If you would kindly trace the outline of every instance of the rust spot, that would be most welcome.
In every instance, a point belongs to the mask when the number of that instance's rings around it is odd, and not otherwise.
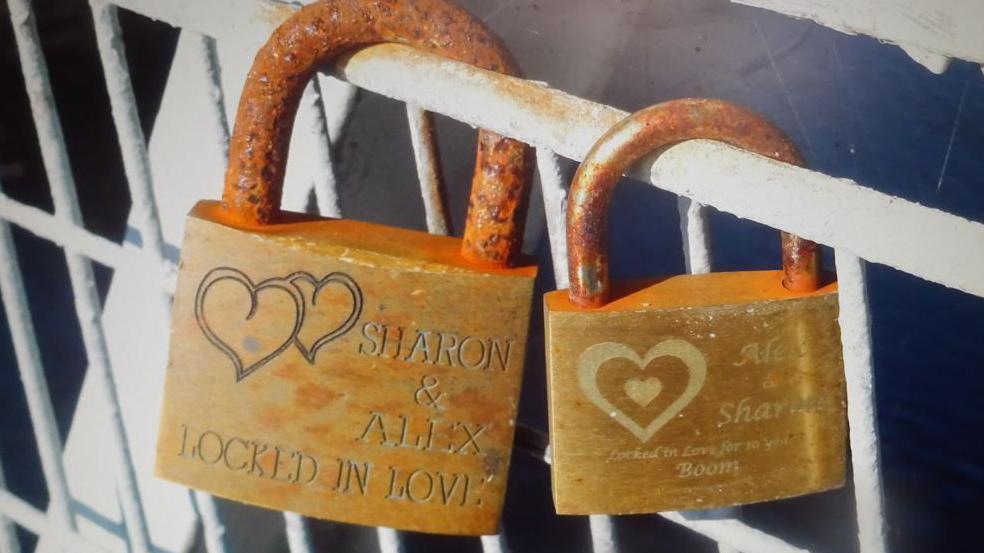
[[[295,404],[299,408],[313,411],[327,407],[336,400],[340,398],[343,394],[328,387],[306,382],[297,386],[295,393]]]
[[[403,0],[368,3],[356,0],[324,0],[302,7],[279,26],[257,54],[241,95],[229,152],[230,161],[226,176],[223,204],[230,212],[231,220],[246,227],[273,223],[279,214],[287,151],[296,111],[304,88],[316,69],[343,52],[377,43],[392,42],[429,50],[452,59],[516,76],[519,68],[505,47],[480,21],[445,0]],[[481,130],[462,256],[480,265],[503,266],[520,251],[533,163],[532,152],[525,144]],[[489,217],[488,205],[498,206],[498,212],[513,214],[511,219],[499,220]],[[268,17],[284,18],[285,10],[275,10]]]
[[[802,166],[804,159],[794,143],[779,129],[757,114],[745,108],[716,99],[679,99],[655,105],[636,112],[618,123],[596,142],[579,168],[570,189],[567,215],[570,292],[570,302],[583,307],[600,307],[608,301],[611,285],[608,270],[607,241],[607,222],[608,210],[614,188],[629,166],[650,152],[680,142],[693,139],[717,140],[784,162]],[[801,292],[816,290],[820,285],[821,265],[817,244],[784,232],[782,238],[784,276],[783,285],[792,291]]]

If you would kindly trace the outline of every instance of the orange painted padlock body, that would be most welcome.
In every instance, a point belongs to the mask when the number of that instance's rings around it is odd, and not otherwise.
[[[545,310],[553,486],[556,511],[562,514],[620,514],[720,507],[788,497],[839,487],[844,483],[846,436],[844,376],[838,325],[836,283],[822,283],[816,245],[789,234],[783,237],[784,271],[758,271],[675,276],[609,285],[606,249],[606,214],[613,187],[630,164],[656,148],[695,137],[720,140],[789,162],[802,162],[797,152],[778,130],[747,110],[715,100],[680,100],[654,106],[627,118],[599,140],[574,178],[568,210],[568,242],[571,288],[546,295]]]
[[[323,2],[307,6],[282,25],[258,55],[240,104],[223,202],[201,201],[188,216],[173,312],[171,343],[156,469],[162,477],[227,498],[320,518],[428,532],[472,535],[496,533],[506,487],[536,268],[518,254],[531,164],[526,146],[483,131],[465,240],[366,223],[282,212],[278,210],[290,125],[304,82],[318,65],[339,50],[376,40],[448,45],[469,44],[484,65],[508,71],[512,62],[491,35],[457,8],[431,0],[420,2],[382,2],[363,8],[352,2]],[[474,61],[465,47],[454,56]],[[346,44],[346,32],[359,38]],[[304,57],[304,67],[290,65]]]

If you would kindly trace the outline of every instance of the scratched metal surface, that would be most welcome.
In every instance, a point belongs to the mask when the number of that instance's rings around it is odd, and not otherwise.
[[[680,96],[716,96],[759,110],[793,136],[815,169],[979,221],[984,219],[984,193],[979,185],[984,167],[984,79],[977,65],[956,62],[943,76],[932,75],[897,49],[761,10],[710,0],[677,0],[655,4],[639,0],[473,0],[460,3],[485,20],[512,48],[527,75],[581,96],[630,110]],[[881,430],[891,537],[895,552],[976,551],[982,531],[974,525],[984,497],[984,417],[975,403],[984,392],[980,328],[984,328],[984,301],[881,267],[869,268]],[[125,219],[125,186],[100,79],[85,78],[84,63],[99,71],[85,2],[37,2],[53,78],[58,95],[88,224],[108,237],[121,238]],[[424,217],[412,178],[393,180],[415,172],[403,105],[363,93],[337,155],[342,209],[353,217],[423,229]],[[72,309],[60,253],[54,247],[16,233],[62,431],[67,432],[85,365],[74,321],[58,315]],[[613,274],[627,277],[683,271],[675,197],[626,180],[615,195]],[[589,551],[586,520],[552,516],[547,466],[519,454],[514,461],[504,523],[512,551]],[[10,77],[0,96],[0,171],[8,194],[43,206],[49,201],[38,185],[43,178],[5,13],[0,34],[1,74]],[[850,551],[854,536],[851,493],[847,490],[743,509],[750,523],[818,552]],[[11,490],[44,506],[44,489],[5,327],[0,333],[0,452]],[[711,217],[716,270],[778,266],[778,242],[772,230],[716,212]],[[149,127],[168,62],[168,41],[154,44],[147,23],[124,19],[134,76]],[[650,515],[617,518],[616,535],[624,551],[650,550],[713,551],[712,543]],[[461,231],[475,135],[462,125],[438,118],[454,230]],[[546,428],[541,343],[532,342],[520,418],[534,427]],[[375,551],[375,536],[355,526],[312,524],[316,545],[330,550]],[[268,542],[240,550],[286,550],[280,518],[223,503],[226,513],[271,525]],[[406,535],[406,551],[479,551],[477,540]],[[551,287],[546,233],[533,233],[531,245],[543,264],[541,290]],[[533,329],[542,328],[539,310],[534,310]]]

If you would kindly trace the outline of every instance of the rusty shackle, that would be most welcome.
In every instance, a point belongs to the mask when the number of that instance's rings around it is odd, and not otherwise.
[[[570,302],[582,307],[600,307],[609,300],[611,286],[607,248],[608,211],[614,188],[621,177],[632,164],[654,150],[690,139],[707,139],[720,141],[784,162],[802,166],[804,159],[795,145],[781,130],[752,111],[724,101],[711,99],[679,99],[655,105],[636,112],[619,122],[596,142],[579,168],[571,186],[567,210],[567,243],[569,259]],[[820,287],[821,265],[818,247],[814,242],[782,232],[783,286],[794,292],[807,292]]]
[[[222,205],[235,223],[250,226],[274,223],[278,217],[290,137],[302,91],[317,69],[338,55],[358,47],[385,42],[402,43],[490,70],[517,76],[518,67],[505,47],[483,24],[464,11],[444,0],[324,0],[302,7],[278,27],[257,54],[240,98],[230,149]],[[491,266],[505,266],[520,249],[533,162],[530,149],[521,143],[481,129],[462,253],[468,261]]]

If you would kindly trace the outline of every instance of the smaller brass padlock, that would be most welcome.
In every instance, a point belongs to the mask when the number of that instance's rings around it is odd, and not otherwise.
[[[506,490],[536,268],[519,254],[533,160],[527,145],[482,130],[464,240],[368,223],[279,211],[291,126],[303,90],[316,69],[342,51],[373,42],[403,42],[493,70],[516,72],[511,56],[482,24],[445,0],[393,0],[382,2],[323,0],[303,7],[282,24],[258,53],[240,99],[222,203],[204,201],[195,206],[187,220],[173,310],[170,351],[157,451],[156,473],[164,478],[242,502],[339,521],[435,533],[472,535],[496,533]]]
[[[685,99],[649,107],[621,121],[596,143],[573,179],[567,213],[570,290],[552,292],[545,297],[545,311],[553,488],[556,511],[562,514],[622,514],[719,507],[782,498],[839,487],[844,483],[846,436],[844,373],[837,320],[836,283],[822,284],[817,244],[783,233],[783,270],[684,275],[610,286],[606,248],[607,211],[614,186],[630,164],[659,147],[694,138],[715,139],[787,162],[803,164],[799,152],[779,130],[750,111],[721,101]]]

